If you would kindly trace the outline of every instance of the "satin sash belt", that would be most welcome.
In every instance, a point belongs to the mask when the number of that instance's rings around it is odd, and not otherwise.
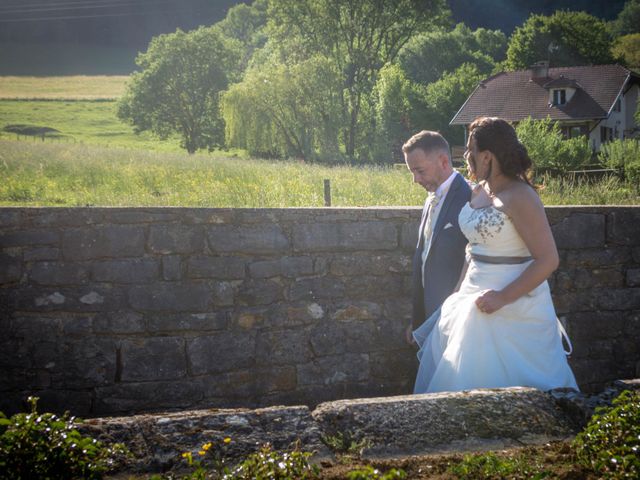
[[[472,253],[471,258],[476,261],[485,263],[494,264],[520,264],[532,260],[531,256],[523,257],[494,256],[481,255]]]

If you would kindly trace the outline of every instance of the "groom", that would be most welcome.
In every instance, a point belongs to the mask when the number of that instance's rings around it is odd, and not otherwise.
[[[464,204],[470,200],[471,190],[464,178],[453,169],[449,144],[444,137],[437,132],[423,130],[411,137],[402,147],[406,163],[413,176],[413,181],[419,184],[430,193],[423,209],[419,232],[419,238],[413,260],[413,307],[412,322],[406,329],[406,339],[409,344],[413,344],[412,331],[418,327],[439,308],[444,301],[455,289],[463,266],[467,241],[459,228],[458,215]]]

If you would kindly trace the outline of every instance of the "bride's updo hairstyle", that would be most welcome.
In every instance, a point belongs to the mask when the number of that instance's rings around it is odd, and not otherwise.
[[[524,145],[518,140],[515,129],[505,120],[495,117],[479,117],[472,122],[469,127],[469,136],[473,138],[478,151],[489,151],[495,155],[503,174],[510,178],[522,180],[534,188],[529,178],[532,162]]]

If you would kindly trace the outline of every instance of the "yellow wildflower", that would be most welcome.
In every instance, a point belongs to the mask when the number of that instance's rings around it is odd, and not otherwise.
[[[202,446],[202,450],[207,451],[212,447],[212,443],[210,441]]]
[[[206,453],[206,451],[202,450],[201,450],[197,453],[201,456],[204,456]]]
[[[225,438],[223,439],[225,440],[223,440],[225,444],[227,444],[231,442],[231,438],[227,437]]]

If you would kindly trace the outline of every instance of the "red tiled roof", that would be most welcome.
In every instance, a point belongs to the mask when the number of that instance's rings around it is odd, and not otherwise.
[[[619,65],[598,65],[592,66],[549,68],[547,77],[531,79],[530,70],[499,73],[481,82],[449,123],[455,125],[469,124],[478,116],[497,116],[509,121],[520,121],[529,117],[540,119],[550,118],[556,120],[581,120],[606,118],[627,79],[630,75],[634,81],[640,82],[640,76]],[[574,96],[564,105],[549,105],[549,91],[544,87],[551,82],[552,87],[557,83],[563,84],[568,81],[575,81],[578,87]]]

